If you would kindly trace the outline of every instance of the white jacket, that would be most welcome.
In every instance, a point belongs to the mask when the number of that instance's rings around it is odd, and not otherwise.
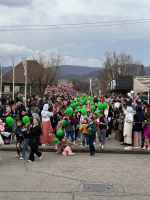
[[[41,114],[42,118],[42,121],[50,121],[50,117],[54,116],[53,115],[53,113],[51,112],[42,110]]]

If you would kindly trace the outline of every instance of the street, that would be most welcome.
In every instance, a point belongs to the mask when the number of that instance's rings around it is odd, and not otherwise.
[[[27,160],[19,160],[18,158],[14,158],[16,152],[0,152],[2,159],[0,162],[0,199],[22,200],[26,200],[30,199],[35,200],[47,199],[56,200],[94,200],[117,200],[121,199],[126,200],[146,200],[150,199],[149,181],[150,177],[149,169],[150,163],[149,155],[123,154],[105,154],[97,153],[96,157],[92,157],[87,153],[76,153],[76,155],[71,157],[65,157],[61,155],[57,155],[54,153],[44,153],[42,161],[37,158],[35,163],[28,163]],[[96,184],[113,185],[114,189],[114,193],[83,192],[83,184]]]

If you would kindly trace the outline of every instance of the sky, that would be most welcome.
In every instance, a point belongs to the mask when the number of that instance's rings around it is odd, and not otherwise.
[[[128,54],[131,54],[135,60],[139,60],[146,66],[150,66],[150,21],[146,23],[126,24],[119,26],[115,25],[111,26],[87,27],[83,28],[59,29],[49,29],[56,27],[58,28],[70,26],[58,24],[71,24],[88,23],[105,22],[120,21],[144,19],[150,19],[150,14],[149,10],[150,4],[150,0],[126,0],[122,1],[116,0],[41,0],[0,0],[0,55],[3,59],[3,66],[11,66],[11,57],[15,55],[15,64],[21,63],[21,57],[26,55],[28,59],[32,59],[39,50],[42,54],[47,55],[52,52],[59,52],[63,58],[63,64],[68,65],[75,65],[95,67],[102,67],[103,63],[105,60],[105,52],[115,50],[119,53],[123,51]],[[22,26],[25,25],[56,25],[58,26],[45,27],[33,26],[25,27],[2,27],[5,26]],[[17,30],[20,29],[42,29],[44,28],[48,30]],[[72,25],[69,27],[90,26],[89,25],[82,25]]]

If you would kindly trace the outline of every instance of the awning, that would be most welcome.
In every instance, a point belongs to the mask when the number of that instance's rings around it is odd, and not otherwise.
[[[149,92],[150,90],[150,77],[146,76],[148,77],[144,76],[146,77],[138,76],[136,77],[134,77],[133,85],[133,89],[134,93]]]

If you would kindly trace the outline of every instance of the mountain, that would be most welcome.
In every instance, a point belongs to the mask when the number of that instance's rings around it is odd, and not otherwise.
[[[150,76],[150,66],[146,67],[145,68],[145,74],[146,76]]]
[[[74,74],[79,75],[83,75],[89,73],[90,73],[99,69],[98,67],[90,67],[82,66],[68,65],[62,65],[60,68],[60,74],[65,75]]]

